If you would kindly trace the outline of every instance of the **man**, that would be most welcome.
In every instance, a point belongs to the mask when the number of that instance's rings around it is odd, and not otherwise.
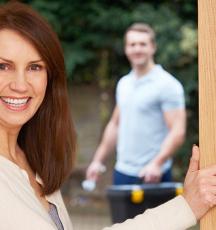
[[[184,103],[184,92],[180,83],[159,65],[155,64],[154,59],[154,55],[156,51],[155,34],[151,27],[142,23],[135,23],[126,30],[125,37],[125,53],[131,65],[132,71],[118,81],[117,87],[116,98],[117,102],[112,116],[105,129],[102,140],[97,149],[92,162],[88,168],[86,175],[87,179],[96,181],[97,180],[104,161],[108,154],[114,151],[117,146],[117,159],[114,172],[113,183],[117,185],[124,184],[132,184],[145,182],[148,183],[171,181],[171,168],[172,162],[171,158],[173,154],[181,145],[184,140],[186,125],[186,115]]]

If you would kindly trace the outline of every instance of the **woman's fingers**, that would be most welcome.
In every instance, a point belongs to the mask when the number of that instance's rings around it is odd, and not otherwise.
[[[198,146],[194,145],[192,149],[192,156],[190,160],[189,169],[188,167],[188,172],[193,172],[199,170],[199,159],[200,153],[199,155],[199,150]]]

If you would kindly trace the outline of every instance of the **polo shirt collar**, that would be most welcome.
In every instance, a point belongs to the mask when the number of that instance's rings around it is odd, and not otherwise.
[[[143,83],[151,81],[157,76],[156,72],[162,68],[161,65],[157,64],[149,71],[149,72],[138,78],[137,78],[134,70],[131,70],[129,74],[132,78],[133,81],[136,82]]]

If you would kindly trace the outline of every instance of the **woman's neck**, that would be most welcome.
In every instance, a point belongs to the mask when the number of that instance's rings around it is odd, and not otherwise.
[[[0,155],[1,155],[9,159],[9,160],[16,161],[16,159],[18,158],[17,154],[18,155],[20,151],[18,151],[19,149],[17,142],[18,134],[18,132],[14,130],[7,130],[0,128],[0,141],[1,139],[0,146]]]

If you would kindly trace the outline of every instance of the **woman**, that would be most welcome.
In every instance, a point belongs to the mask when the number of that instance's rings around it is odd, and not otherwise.
[[[60,194],[58,190],[61,185],[70,172],[74,161],[75,143],[75,137],[69,111],[69,105],[67,95],[64,61],[62,51],[58,40],[55,34],[46,22],[36,13],[31,9],[20,3],[10,3],[0,7],[0,122],[0,171],[1,217],[0,229],[45,229],[43,230],[56,229],[56,224],[59,229],[71,229],[71,224]]]
[[[59,189],[62,184],[69,174],[74,161],[75,149],[75,135],[70,115],[67,94],[64,61],[62,51],[58,39],[48,24],[34,11],[24,4],[12,2],[0,7],[0,141],[0,230],[13,230],[17,229],[30,230],[71,230],[72,226],[61,196]],[[124,230],[129,229],[183,229],[192,225],[215,204],[216,167],[199,171],[198,165],[198,148],[194,146],[192,159],[186,179],[184,197],[180,196],[161,206],[146,212],[138,217],[122,224],[112,226],[108,229]],[[206,178],[205,183],[200,183]]]

